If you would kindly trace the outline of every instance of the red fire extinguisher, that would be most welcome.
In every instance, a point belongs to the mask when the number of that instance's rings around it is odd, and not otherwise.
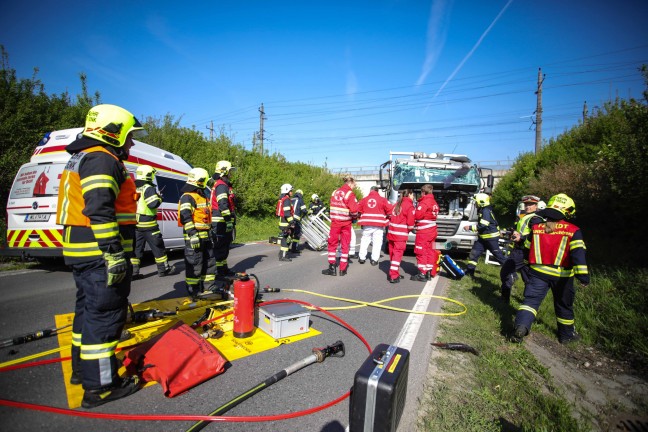
[[[251,336],[254,331],[254,314],[256,293],[255,290],[255,281],[246,274],[242,273],[238,278],[234,280],[234,316],[233,335],[237,338],[246,338]]]

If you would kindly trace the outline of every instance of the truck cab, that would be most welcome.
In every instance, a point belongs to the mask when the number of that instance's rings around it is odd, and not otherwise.
[[[482,184],[482,173],[480,168],[471,162],[469,156],[456,154],[405,152],[390,152],[390,159],[380,166],[380,183],[389,201],[394,204],[398,199],[400,190],[412,189],[419,198],[421,186],[430,183],[434,189],[433,194],[439,206],[439,212],[437,220],[438,234],[435,248],[441,250],[469,253],[477,237],[476,233],[464,231],[464,226],[477,224],[477,207],[472,197],[481,190],[491,190],[494,180],[490,174],[486,184]],[[415,235],[410,232],[407,245],[414,246]]]

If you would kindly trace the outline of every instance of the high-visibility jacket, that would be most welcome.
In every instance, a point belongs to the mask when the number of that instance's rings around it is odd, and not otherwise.
[[[136,222],[136,188],[123,163],[116,155],[93,139],[83,137],[69,145],[66,150],[73,153],[61,176],[57,210],[57,223],[65,226],[63,242],[63,253],[66,263],[70,265],[90,261],[103,256],[105,252],[115,253],[121,251],[132,252],[133,246],[134,226]]]
[[[530,227],[529,223],[535,215],[535,213],[528,213],[523,216],[517,221],[515,230],[520,234],[521,238],[528,236],[530,232]],[[523,241],[515,242],[514,247],[518,249],[524,249]]]
[[[360,201],[358,206],[358,210],[361,214],[361,215],[357,223],[362,226],[368,226],[383,227],[387,226],[388,220],[388,216],[394,206],[384,197],[377,192],[372,190],[369,194]]]
[[[213,187],[212,190],[210,199],[211,203],[211,220],[212,224],[221,223],[235,223],[236,218],[235,197],[231,183],[227,178],[219,177]]]
[[[287,228],[294,218],[294,211],[292,205],[291,198],[289,194],[282,194],[279,199],[277,203],[276,211],[276,215],[279,216],[279,228]]]
[[[307,208],[304,202],[301,194],[297,193],[291,198],[291,203],[293,210],[293,216],[295,220],[300,221],[307,213]]]
[[[558,221],[553,232],[546,233],[546,221],[537,216],[531,220],[531,231],[527,239],[529,247],[529,262],[531,270],[553,277],[569,277],[574,276],[584,283],[589,283],[588,269],[585,258],[585,244],[580,230],[576,225],[564,220]]]
[[[415,226],[417,233],[431,230],[436,227],[436,221],[439,211],[439,207],[433,195],[434,194],[428,194],[421,197],[418,201],[414,216],[415,220]]]
[[[391,210],[389,221],[387,239],[390,241],[407,241],[409,233],[414,227],[415,221],[414,216],[415,210],[411,198],[407,197],[403,197],[399,214],[395,214],[396,206]]]
[[[330,201],[330,217],[332,225],[343,226],[351,225],[354,218],[357,214],[358,208],[357,198],[348,184],[345,184],[332,193]]]
[[[471,230],[478,233],[479,238],[483,239],[498,238],[500,237],[500,232],[498,224],[494,214],[492,210],[492,206],[489,205],[478,209],[478,224],[472,226]]]
[[[192,236],[197,234],[202,238],[207,238],[209,230],[211,226],[211,210],[209,200],[204,195],[200,189],[186,192],[180,197],[178,212],[178,224],[183,227],[184,236],[185,240]]]
[[[147,182],[137,187],[139,198],[137,202],[137,210],[136,214],[137,222],[137,228],[147,230],[145,229],[158,228],[157,219],[157,208],[162,204],[162,198],[158,193],[154,185]]]

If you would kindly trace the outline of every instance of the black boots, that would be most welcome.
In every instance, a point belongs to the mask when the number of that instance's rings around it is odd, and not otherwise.
[[[94,408],[109,402],[128,396],[138,391],[141,387],[138,377],[121,378],[121,382],[117,383],[108,389],[102,390],[86,390],[82,400],[82,407],[88,409]]]
[[[427,277],[425,273],[418,273],[415,275],[410,277],[410,280],[422,282],[427,282]]]
[[[325,275],[336,276],[337,274],[337,269],[336,265],[330,263],[328,269],[322,270],[322,274]],[[346,270],[344,273],[346,274]]]
[[[516,325],[515,327],[513,336],[511,337],[511,341],[517,343],[522,343],[524,337],[528,335],[529,333],[529,329],[521,325]]]
[[[287,257],[287,252],[285,251],[279,251],[279,261],[291,262],[292,261],[291,258]]]

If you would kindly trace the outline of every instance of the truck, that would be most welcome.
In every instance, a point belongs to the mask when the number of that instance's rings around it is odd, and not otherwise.
[[[74,128],[46,133],[35,148],[29,162],[21,166],[16,175],[7,202],[7,247],[0,250],[0,255],[27,258],[51,258],[62,257],[62,244],[63,226],[56,224],[56,216],[60,177],[71,155],[64,150],[66,146],[78,138],[84,128]],[[124,163],[132,178],[138,166],[144,164],[154,167],[157,171],[155,178],[156,185],[163,198],[163,202],[158,209],[157,218],[167,249],[182,248],[184,244],[182,229],[177,222],[178,203],[181,195],[180,191],[186,182],[187,173],[193,167],[181,157],[151,145],[135,140],[128,159]]]
[[[470,231],[464,231],[464,227],[477,224],[477,207],[472,197],[480,191],[491,193],[494,182],[492,172],[483,178],[481,168],[472,162],[467,155],[455,154],[411,152],[392,152],[389,160],[380,166],[379,181],[390,203],[395,203],[398,199],[400,190],[409,189],[413,190],[416,197],[420,196],[421,185],[432,184],[434,196],[439,206],[437,224],[438,234],[435,247],[440,250],[465,254],[470,252],[477,238],[477,234]],[[413,247],[416,234],[410,233],[407,245]]]

